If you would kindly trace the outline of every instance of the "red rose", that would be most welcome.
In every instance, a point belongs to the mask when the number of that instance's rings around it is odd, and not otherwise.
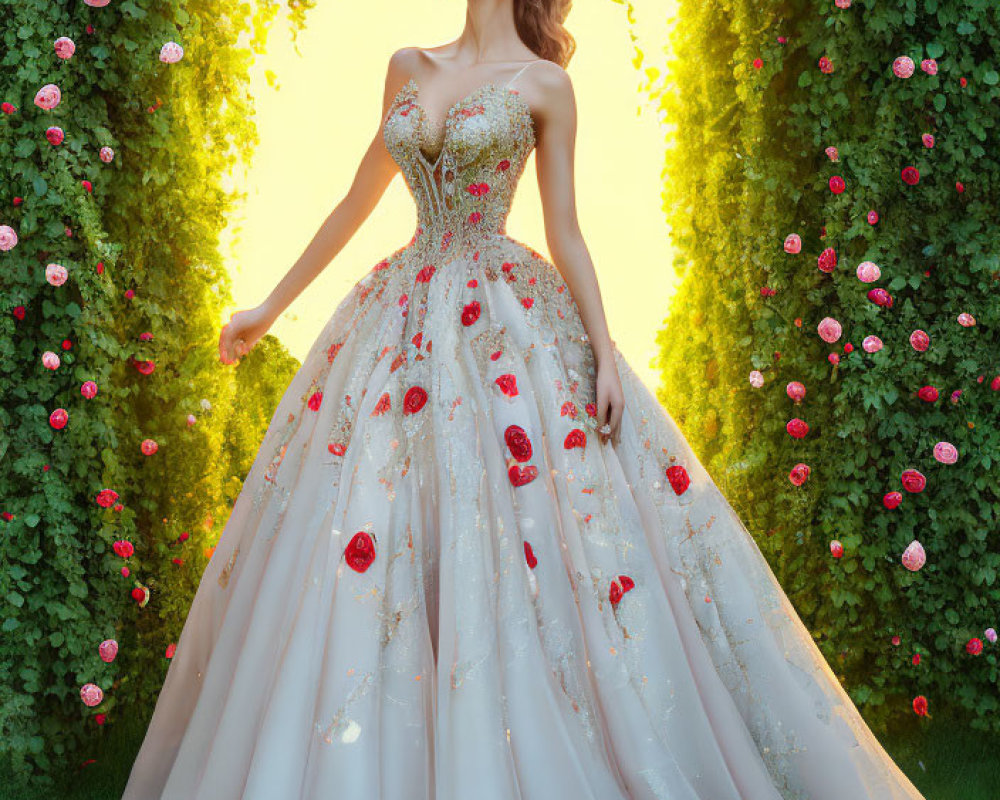
[[[479,301],[472,301],[464,306],[461,318],[463,325],[470,326],[479,319],[481,308]]]
[[[818,62],[819,69],[825,74],[830,74],[833,70],[833,65],[831,60],[826,56],[822,56]]]
[[[808,478],[810,473],[810,467],[803,463],[797,463],[792,469],[789,474],[789,478],[793,485],[798,486],[803,485]]]
[[[906,166],[901,172],[901,177],[903,181],[909,185],[916,185],[919,180],[919,172],[914,166]]]
[[[894,646],[898,646],[901,642],[901,637],[897,635],[895,635],[891,638],[891,642]]]
[[[911,660],[913,665],[919,665],[921,657],[919,653],[913,655]]]
[[[921,695],[914,698],[912,703],[914,712],[919,716],[925,716],[929,717],[928,710],[928,702],[925,696]]]
[[[530,465],[523,467],[516,465],[511,465],[508,470],[508,476],[512,484],[517,487],[527,484],[534,480],[538,474],[538,470],[536,466]]]
[[[97,493],[96,500],[97,504],[106,509],[115,503],[119,496],[116,491],[109,489],[104,489]]]
[[[897,508],[900,504],[902,500],[902,494],[896,490],[885,494],[883,498],[883,503],[885,507],[891,510]]]
[[[533,569],[537,564],[537,559],[529,542],[524,541],[524,550],[526,561],[529,567]]]
[[[958,181],[955,185],[956,185],[956,190],[960,193],[964,192],[964,185],[962,182]]]
[[[840,176],[834,175],[829,180],[829,187],[832,193],[837,194],[843,193],[846,187],[844,179]]]
[[[905,490],[912,493],[919,493],[925,488],[926,482],[925,476],[915,469],[908,469],[903,471],[901,477],[901,481]]]
[[[809,428],[806,422],[798,418],[794,418],[787,423],[786,428],[787,432],[794,438],[803,438],[808,433]]]
[[[834,248],[825,248],[818,257],[818,268],[825,273],[831,273],[835,269],[837,262],[837,256]]]
[[[388,392],[384,392],[380,397],[369,416],[378,416],[390,410],[391,408],[391,400]]]
[[[134,552],[134,546],[129,540],[118,540],[113,543],[113,550],[115,554],[123,558],[127,558],[132,556]]]
[[[496,378],[495,383],[506,396],[511,397],[517,396],[519,393],[516,382],[516,376],[510,373],[506,373]]]
[[[756,57],[752,63],[755,69],[761,69],[763,65],[763,61],[760,57]]]
[[[21,320],[25,319],[26,311],[26,307],[23,305],[17,305],[13,310],[13,315],[16,319]]]
[[[344,557],[346,562],[351,568],[360,573],[366,571],[375,558],[375,547],[371,536],[366,531],[358,531],[351,539],[344,551]]]
[[[404,395],[403,408],[404,406],[404,413],[414,413],[420,410],[426,402],[428,396],[426,390],[419,386],[411,386]]]
[[[992,379],[990,384],[991,390],[996,391],[1000,390],[1000,374]]]
[[[585,447],[586,441],[586,434],[581,428],[573,428],[567,435],[564,440],[564,449],[571,449],[575,447]]]
[[[504,438],[507,445],[515,459],[520,462],[528,461],[532,455],[532,446],[530,440],[522,427],[512,424],[507,427],[504,433]]]
[[[966,645],[966,651],[972,655],[977,655],[981,653],[983,649],[983,642],[978,638],[971,638]]]
[[[68,412],[62,408],[57,408],[50,414],[49,421],[51,426],[56,429],[63,429],[68,422]]]
[[[685,468],[679,465],[675,465],[667,468],[665,472],[666,477],[674,491],[676,495],[680,495],[687,490],[690,484],[690,478]]]
[[[323,395],[322,391],[316,391],[309,397],[308,404],[309,408],[314,411],[318,410],[321,404]]]
[[[927,402],[935,402],[939,396],[938,390],[933,386],[929,385],[921,388],[917,393],[919,398]]]
[[[131,597],[135,600],[140,602],[145,598],[145,593],[143,589],[139,587],[131,589]]]

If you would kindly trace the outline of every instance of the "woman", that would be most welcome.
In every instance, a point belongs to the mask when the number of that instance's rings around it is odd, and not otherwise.
[[[463,34],[442,48],[398,50],[389,62],[381,122],[348,193],[296,263],[260,307],[235,314],[219,338],[220,359],[228,365],[247,353],[280,314],[352,237],[400,170],[417,206],[414,238],[371,269],[342,300],[284,394],[199,587],[125,793],[125,799],[325,798],[683,800],[911,800],[921,796],[872,736],[779,587],[760,551],[672,422],[610,340],[595,273],[575,216],[573,170],[576,111],[567,65],[574,43],[562,26],[569,0],[469,0]],[[534,148],[552,263],[504,233],[515,187]]]

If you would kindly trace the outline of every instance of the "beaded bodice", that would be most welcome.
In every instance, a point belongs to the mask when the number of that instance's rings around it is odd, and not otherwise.
[[[419,87],[412,77],[397,93],[386,116],[382,134],[388,151],[399,166],[417,207],[417,233],[413,243],[462,244],[473,248],[485,236],[505,233],[506,220],[517,184],[535,142],[534,128],[530,107],[515,89],[492,82],[481,85],[452,106],[447,113],[442,132],[429,131],[426,113],[418,101]]]

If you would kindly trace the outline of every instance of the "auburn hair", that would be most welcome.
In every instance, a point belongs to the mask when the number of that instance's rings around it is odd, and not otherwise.
[[[572,5],[572,0],[514,0],[514,13],[516,29],[523,42],[540,57],[554,62],[566,69],[576,47],[575,39],[563,25]]]

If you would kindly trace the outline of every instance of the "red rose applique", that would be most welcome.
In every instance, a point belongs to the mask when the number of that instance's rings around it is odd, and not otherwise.
[[[523,428],[517,425],[512,424],[507,427],[504,434],[505,441],[515,459],[520,462],[524,462],[530,460],[532,453],[532,446],[529,438]]]
[[[338,342],[331,345],[327,352],[328,363],[333,363],[333,362],[343,345],[343,342]]]
[[[452,231],[446,231],[442,237],[441,250],[445,250],[448,246],[453,236],[454,235]]]
[[[360,573],[365,572],[374,560],[375,556],[375,547],[371,536],[366,531],[358,531],[351,539],[344,551],[344,557],[346,562],[351,568]]]
[[[595,403],[587,403],[585,409],[587,414],[592,417],[596,417],[597,413],[597,407]]]
[[[497,350],[490,354],[490,359],[494,361],[498,360],[501,356],[503,352],[502,350]]]
[[[481,312],[481,307],[479,301],[472,301],[464,306],[461,318],[463,325],[470,326],[478,320]]]
[[[537,565],[537,557],[534,555],[532,547],[528,541],[524,541],[524,551],[527,565],[532,569]]]
[[[673,489],[677,495],[681,494],[690,486],[690,480],[687,471],[683,466],[675,465],[666,469],[666,476]]]
[[[628,575],[619,575],[617,580],[612,582],[609,589],[609,600],[613,605],[617,605],[623,595],[634,587],[634,582]]]
[[[330,443],[328,446],[328,450],[334,455],[339,456],[343,456],[346,451],[346,446],[342,443]]]
[[[585,448],[586,440],[586,434],[582,429],[576,428],[568,433],[564,440],[564,449],[572,449],[576,447]]]
[[[575,418],[577,414],[577,409],[575,405],[572,401],[566,401],[562,404],[560,412],[561,416],[570,416],[571,418]]]
[[[538,474],[538,470],[536,466],[532,465],[521,467],[515,464],[509,467],[508,474],[511,483],[516,487],[522,486],[534,480]]]
[[[318,410],[321,404],[323,395],[322,391],[315,391],[310,397],[308,401],[308,407],[314,411]]]
[[[382,270],[390,266],[390,262],[388,259],[384,259],[377,264],[373,267],[372,271],[375,272]]]
[[[482,217],[481,212],[475,211],[470,214],[467,219],[469,224],[476,224],[481,221]]]
[[[427,398],[427,392],[421,386],[412,386],[407,391],[404,397],[404,413],[414,413],[420,410],[426,402]]]
[[[384,392],[379,399],[372,411],[370,416],[378,416],[390,410],[391,406],[390,396],[388,392]]]
[[[412,337],[411,341],[418,350],[421,346],[422,340],[422,331],[420,331]]]
[[[470,184],[467,189],[471,195],[478,197],[488,194],[490,188],[488,184],[484,182],[480,183],[476,183]]]
[[[521,301],[525,308],[532,308],[534,301],[534,299],[530,297],[524,297]]]
[[[505,395],[512,398],[519,394],[516,381],[516,376],[510,373],[506,373],[496,378],[495,383]]]
[[[416,276],[416,282],[420,283],[423,282],[429,282],[436,269],[434,265],[428,265],[419,270]]]

